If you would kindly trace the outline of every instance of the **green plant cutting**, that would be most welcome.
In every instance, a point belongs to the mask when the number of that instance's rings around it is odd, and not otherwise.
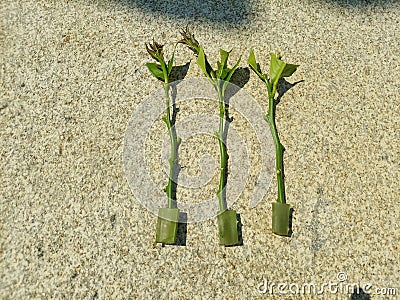
[[[230,52],[220,49],[220,61],[217,62],[217,68],[214,70],[208,61],[203,48],[195,38],[193,34],[187,29],[181,31],[182,38],[178,43],[184,44],[196,54],[197,58],[197,64],[214,87],[217,93],[219,102],[219,129],[214,133],[218,140],[220,155],[220,179],[217,194],[219,205],[219,213],[217,216],[219,231],[220,245],[229,246],[238,244],[237,218],[235,210],[229,210],[227,206],[226,195],[225,190],[227,181],[228,169],[228,155],[226,143],[224,136],[224,124],[228,121],[228,106],[225,100],[225,91],[232,77],[240,62],[240,58],[232,68],[228,68],[227,64]]]
[[[179,215],[179,210],[176,206],[176,185],[174,178],[176,173],[178,154],[177,152],[180,140],[177,136],[172,117],[171,112],[170,85],[170,80],[174,62],[174,57],[175,49],[170,59],[166,62],[164,57],[163,46],[153,40],[153,43],[146,44],[146,49],[149,54],[156,62],[150,62],[146,64],[147,67],[153,76],[157,79],[163,82],[163,86],[165,93],[166,114],[161,118],[166,124],[170,138],[171,151],[169,159],[169,164],[170,170],[168,183],[165,189],[168,200],[168,207],[159,208],[158,215],[156,233],[156,242],[166,244],[175,244],[176,242],[177,231]]]
[[[253,49],[252,48],[248,59],[248,63],[252,69],[266,85],[268,94],[268,111],[263,118],[268,122],[274,142],[276,151],[276,172],[278,188],[278,196],[277,201],[272,204],[272,231],[276,234],[285,236],[289,235],[289,231],[290,205],[286,203],[285,187],[284,182],[283,153],[285,149],[280,141],[276,125],[275,118],[276,107],[277,101],[275,97],[279,80],[284,77],[290,77],[297,69],[298,65],[289,64],[281,60],[281,56],[270,52],[270,65],[269,76],[267,73],[263,74],[256,60]]]

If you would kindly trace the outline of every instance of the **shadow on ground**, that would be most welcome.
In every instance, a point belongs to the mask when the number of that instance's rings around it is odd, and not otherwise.
[[[186,21],[190,20],[199,21],[207,21],[240,25],[243,24],[248,24],[250,21],[250,16],[251,8],[248,0],[231,0],[227,1],[223,0],[202,0],[204,1],[191,0],[115,0],[134,9],[137,9],[155,14],[159,16],[161,15],[167,18],[171,18],[181,19]]]
[[[345,7],[347,6],[350,7],[360,7],[360,8],[372,6],[385,6],[391,4],[399,3],[400,1],[398,0],[323,0],[329,4],[339,4]]]
[[[243,25],[251,23],[251,17],[256,9],[252,4],[250,0],[205,0],[201,1],[193,0],[113,0],[119,3],[127,6],[133,9],[143,11],[147,13],[152,13],[157,16],[164,16],[168,19],[172,18],[177,20],[188,21],[204,21],[208,22],[229,24],[237,26]],[[356,7],[365,8],[372,6],[379,6],[383,8],[391,4],[399,3],[400,0],[320,0],[320,1],[333,6],[338,4],[346,8]],[[261,0],[267,6],[272,5],[266,0]],[[261,1],[258,5],[262,5]]]
[[[358,287],[358,288],[355,289],[351,295],[350,299],[353,300],[370,300],[371,298],[370,294],[365,292],[363,289]]]

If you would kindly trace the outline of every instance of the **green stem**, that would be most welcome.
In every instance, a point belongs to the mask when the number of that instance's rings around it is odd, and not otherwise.
[[[275,121],[275,111],[276,109],[274,101],[275,101],[276,85],[271,85],[267,80],[266,83],[268,88],[269,106],[267,115],[263,118],[268,122],[272,134],[275,145],[276,151],[276,171],[278,187],[278,197],[277,201],[280,203],[286,203],[285,192],[284,180],[283,167],[283,155],[284,147],[281,143],[278,134]]]
[[[215,86],[218,94],[219,102],[219,111],[220,109],[219,117],[220,115],[219,130],[217,136],[219,144],[220,154],[220,176],[219,187],[217,193],[218,200],[219,202],[220,212],[224,212],[227,208],[227,204],[224,198],[224,189],[226,184],[227,178],[227,167],[228,157],[226,145],[223,138],[224,132],[225,107],[223,91],[221,89],[220,84],[218,80]]]
[[[173,127],[171,116],[171,112],[170,105],[171,107],[169,92],[169,79],[166,65],[163,59],[159,60],[163,72],[164,78],[164,88],[166,103],[166,114],[163,119],[167,126],[170,137],[171,150],[171,154],[169,158],[169,163],[170,169],[168,183],[166,188],[166,192],[168,199],[168,208],[174,208],[173,202],[175,197],[174,192],[174,182],[175,168],[177,161],[177,147],[178,143],[176,133]]]
[[[171,118],[170,106],[169,87],[168,82],[164,86],[165,95],[166,99],[166,114],[163,118],[167,126],[170,137],[171,150],[171,154],[169,158],[169,164],[170,168],[169,177],[168,183],[166,188],[166,192],[168,199],[168,208],[173,208],[173,202],[174,198],[173,191],[174,181],[175,167],[177,160],[177,137],[175,131],[173,130],[173,126]]]

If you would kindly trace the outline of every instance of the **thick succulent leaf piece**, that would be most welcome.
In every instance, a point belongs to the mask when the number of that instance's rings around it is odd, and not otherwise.
[[[164,81],[164,75],[160,65],[156,63],[146,63],[146,65],[147,67],[154,77],[162,81]]]
[[[290,205],[285,203],[274,202],[273,204],[272,202],[272,230],[275,234],[283,236],[287,236],[289,235],[290,227]]]
[[[220,213],[217,217],[218,226],[219,230],[220,245],[229,246],[237,245],[239,243],[239,239],[237,227],[237,222],[236,211],[232,210],[225,210],[224,212]]]
[[[274,85],[277,84],[278,80],[283,77],[288,77],[292,75],[296,70],[298,66],[298,65],[291,64],[287,64],[287,63],[283,61],[273,53],[270,53],[271,58],[270,65],[270,75],[271,81]]]
[[[175,244],[177,236],[177,231],[179,216],[179,208],[159,208],[156,231],[156,242],[158,243],[171,244]]]

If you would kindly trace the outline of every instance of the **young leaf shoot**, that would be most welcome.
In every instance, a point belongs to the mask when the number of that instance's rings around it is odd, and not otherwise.
[[[281,60],[281,56],[270,52],[270,67],[269,74],[263,74],[259,65],[256,60],[253,49],[252,48],[248,59],[248,63],[251,68],[266,85],[268,96],[268,110],[264,117],[264,119],[268,122],[274,142],[276,151],[276,172],[278,188],[278,195],[277,202],[273,203],[272,212],[272,229],[275,234],[287,236],[289,233],[289,224],[290,206],[286,202],[284,179],[283,158],[284,146],[281,144],[277,130],[275,119],[276,103],[275,95],[276,95],[278,83],[281,78],[291,76],[297,69],[298,65],[289,64]]]
[[[149,54],[156,62],[149,62],[146,65],[152,75],[157,79],[163,82],[164,92],[165,90],[166,113],[161,119],[166,123],[170,138],[171,152],[169,159],[170,172],[169,175],[168,183],[165,189],[168,199],[168,207],[159,209],[156,234],[156,242],[166,244],[176,244],[176,238],[179,213],[179,209],[175,207],[174,202],[176,198],[175,192],[176,186],[174,179],[176,173],[177,163],[177,154],[179,142],[179,138],[177,137],[171,114],[171,101],[169,93],[170,87],[170,78],[174,61],[174,52],[168,62],[165,61],[163,50],[163,46],[153,40],[153,43],[146,44],[146,49]]]
[[[220,49],[220,61],[217,62],[217,68],[214,70],[208,61],[203,48],[195,38],[193,34],[187,29],[181,31],[182,38],[179,42],[185,45],[197,55],[197,64],[213,86],[217,92],[219,103],[219,117],[220,115],[219,129],[215,133],[218,140],[220,155],[220,179],[217,194],[220,211],[217,217],[219,229],[220,244],[227,246],[238,244],[238,237],[236,212],[232,210],[228,210],[226,199],[225,189],[227,181],[228,154],[225,140],[224,139],[224,125],[228,118],[228,108],[225,99],[225,92],[231,78],[240,63],[240,58],[232,68],[229,68],[227,64],[230,52]]]

